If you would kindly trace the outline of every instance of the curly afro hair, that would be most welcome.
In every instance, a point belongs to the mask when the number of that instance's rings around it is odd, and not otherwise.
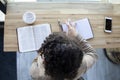
[[[45,70],[45,74],[50,76],[56,80],[61,80],[65,78],[70,79],[72,79],[76,77],[78,68],[79,68],[82,61],[83,56],[83,52],[81,50],[79,46],[81,45],[79,44],[78,40],[74,37],[75,38],[68,36],[65,35],[67,34],[63,33],[57,32],[59,33],[54,33],[50,35],[46,39],[39,50],[39,51],[41,54],[41,56],[44,56],[44,62]]]

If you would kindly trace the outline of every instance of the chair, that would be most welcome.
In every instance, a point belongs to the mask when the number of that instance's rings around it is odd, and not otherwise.
[[[5,14],[6,14],[7,2],[7,0],[0,0],[0,10]]]
[[[0,10],[5,14],[6,14],[7,4],[7,0],[0,0]],[[0,25],[4,25],[4,21],[0,21]]]

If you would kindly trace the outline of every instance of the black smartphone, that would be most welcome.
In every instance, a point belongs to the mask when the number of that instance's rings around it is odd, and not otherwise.
[[[112,18],[110,17],[105,17],[105,27],[104,31],[108,33],[111,33],[112,31]]]

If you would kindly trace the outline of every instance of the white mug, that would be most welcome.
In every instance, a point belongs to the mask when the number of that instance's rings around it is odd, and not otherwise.
[[[36,17],[35,13],[28,11],[24,13],[23,16],[23,21],[28,24],[32,24],[36,21]]]

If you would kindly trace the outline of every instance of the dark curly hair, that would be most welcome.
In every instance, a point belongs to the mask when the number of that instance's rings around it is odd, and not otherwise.
[[[83,53],[79,47],[80,46],[78,41],[75,37],[73,38],[68,36],[67,37],[65,33],[55,32],[57,33],[54,33],[50,35],[46,39],[39,50],[39,51],[41,54],[41,56],[44,56],[45,74],[50,76],[56,80],[63,80],[64,78],[71,79],[75,78],[76,77],[78,68],[79,68],[82,61],[83,55]]]

